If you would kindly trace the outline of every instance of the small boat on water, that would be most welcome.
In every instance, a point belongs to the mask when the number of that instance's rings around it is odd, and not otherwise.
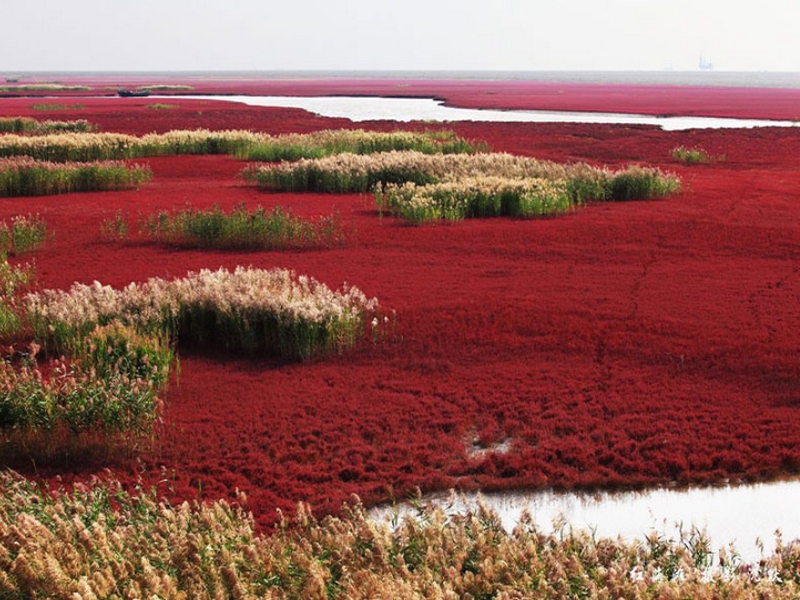
[[[121,88],[117,90],[118,96],[123,97],[145,97],[150,95],[150,90],[138,90]]]

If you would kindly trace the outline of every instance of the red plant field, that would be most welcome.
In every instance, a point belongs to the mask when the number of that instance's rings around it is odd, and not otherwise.
[[[377,213],[368,195],[265,194],[236,178],[245,163],[219,156],[148,158],[155,178],[138,191],[1,200],[0,217],[39,212],[53,235],[35,258],[41,286],[67,288],[72,282],[97,280],[118,286],[153,276],[176,277],[193,270],[241,264],[295,269],[337,288],[346,280],[397,313],[396,336],[376,346],[367,344],[347,354],[287,365],[266,359],[182,352],[180,378],[169,387],[166,412],[156,447],[135,459],[119,459],[111,464],[74,458],[66,464],[18,468],[47,477],[81,478],[110,469],[125,481],[156,485],[170,499],[233,497],[235,488],[247,492],[256,519],[265,526],[302,499],[321,512],[334,511],[354,493],[370,504],[403,497],[414,489],[598,488],[768,479],[795,475],[800,463],[800,129],[777,129],[665,132],[646,126],[463,123],[452,126],[461,136],[486,140],[494,150],[613,166],[637,162],[673,170],[685,181],[683,193],[663,200],[587,206],[567,216],[536,220],[495,219],[413,227]],[[143,243],[106,241],[100,237],[100,222],[122,211],[132,218],[188,202],[196,207],[281,204],[304,216],[339,214],[351,237],[344,247],[286,252],[237,252],[176,250]],[[33,111],[34,98],[0,99],[0,115],[89,119],[103,130],[137,133],[183,128],[247,128],[275,133],[352,126],[348,121],[318,118],[300,111],[175,98],[178,108],[151,110],[152,99],[80,98],[81,110]],[[720,99],[691,88],[647,89],[584,85],[579,92],[552,95],[545,108],[627,110],[653,101],[652,111],[791,118],[799,92],[737,90]],[[427,82],[426,89],[465,105],[519,106],[531,101],[517,87],[488,101],[475,81],[460,95],[454,83]],[[674,161],[669,154],[677,145],[701,146],[718,160],[690,167]],[[284,94],[337,90],[320,81],[279,87]],[[275,93],[276,85],[265,82],[260,92]],[[483,452],[500,443],[508,452]],[[394,124],[374,123],[366,127],[392,129]],[[386,81],[373,84],[386,94]],[[233,91],[257,92],[255,85]]]

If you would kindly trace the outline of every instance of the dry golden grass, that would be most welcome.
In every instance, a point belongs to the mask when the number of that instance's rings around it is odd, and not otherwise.
[[[495,513],[483,508],[457,516],[425,508],[395,524],[372,520],[357,501],[339,516],[316,520],[303,505],[293,521],[283,521],[271,534],[256,534],[251,516],[239,505],[221,501],[206,505],[169,506],[150,493],[128,496],[111,480],[52,495],[13,473],[2,473],[0,485],[0,597],[7,598],[411,598],[797,598],[799,587],[800,545],[777,543],[775,552],[756,565],[743,566],[728,552],[714,566],[706,540],[696,531],[671,542],[655,536],[636,542],[605,540],[561,526],[552,534],[542,534],[525,516],[512,533],[504,532]]]

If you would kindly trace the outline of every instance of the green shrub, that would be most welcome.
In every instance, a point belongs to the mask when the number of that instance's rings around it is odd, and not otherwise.
[[[290,210],[278,206],[269,211],[260,206],[250,213],[242,203],[228,213],[224,212],[216,205],[210,210],[195,209],[190,206],[175,212],[160,212],[147,218],[141,229],[158,242],[181,246],[228,249],[268,249],[302,247],[329,246],[343,242],[344,233],[335,216],[320,219],[316,221],[307,221],[293,215]]]

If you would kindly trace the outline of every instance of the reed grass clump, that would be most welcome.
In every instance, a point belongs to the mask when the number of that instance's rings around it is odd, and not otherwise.
[[[367,153],[393,148],[412,148],[429,153],[473,152],[483,146],[465,140],[448,131],[433,131],[422,133],[413,133],[400,131],[388,133],[340,130],[276,136],[239,130],[216,131],[200,130],[178,130],[160,134],[150,134],[140,137],[114,133],[80,133],[27,136],[8,134],[0,137],[0,156],[29,156],[38,160],[63,161],[115,160],[128,158],[188,154],[196,155],[213,154],[228,154],[252,160],[293,160],[304,157],[319,157],[345,151]]]
[[[0,117],[0,133],[7,133],[41,135],[51,133],[74,132],[89,132],[94,131],[95,127],[86,120],[60,121],[51,120],[39,121],[35,119],[27,117]]]
[[[318,158],[345,153],[364,155],[391,151],[412,150],[428,154],[441,154],[470,153],[485,150],[485,144],[468,141],[447,130],[432,130],[419,133],[402,131],[384,132],[373,132],[362,130],[351,130],[339,129],[306,134],[290,134],[272,137],[267,136],[260,142],[241,148],[237,153],[238,158],[255,161],[291,161],[303,158]]]
[[[81,110],[86,107],[82,104],[74,104],[70,105],[64,104],[54,104],[40,103],[38,104],[33,104],[31,109],[38,111],[52,111],[75,110]]]
[[[26,156],[37,160],[57,162],[85,162],[105,160],[115,160],[132,157],[131,147],[139,138],[125,134],[113,133],[54,133],[44,135],[28,136],[9,134],[0,137],[0,157],[21,157]]]
[[[23,326],[25,311],[23,297],[35,286],[36,276],[36,269],[32,264],[11,265],[8,261],[5,253],[0,253],[0,340],[6,342],[14,340],[20,333]]]
[[[624,201],[660,198],[680,191],[681,186],[680,181],[676,176],[664,173],[658,169],[635,166],[615,173],[610,179],[608,190],[607,199],[615,201]]]
[[[250,212],[241,203],[228,212],[222,211],[217,205],[206,211],[189,206],[177,211],[162,211],[148,217],[139,228],[147,235],[158,242],[177,246],[228,249],[263,249],[327,247],[342,243],[344,239],[344,232],[336,216],[324,217],[314,221],[305,220],[293,215],[290,210],[278,206],[268,211],[260,206]]]
[[[515,179],[487,176],[480,176],[421,186],[409,182],[401,185],[388,183],[384,188],[377,187],[375,193],[376,203],[381,210],[385,209],[412,222],[417,223],[433,220],[460,220],[465,218],[506,216],[521,217],[541,216],[566,212],[574,205],[567,183],[559,180],[552,181],[540,178]]]
[[[41,83],[39,84],[22,84],[7,86],[0,86],[0,92],[19,92],[42,91],[84,91],[91,90],[91,87],[80,85],[68,85],[53,83]]]
[[[712,157],[706,150],[699,146],[691,147],[681,145],[672,149],[671,156],[673,159],[686,164],[697,164],[710,162],[712,161]]]
[[[10,471],[0,473],[0,594],[4,597],[121,597],[200,598],[223,597],[258,598],[703,598],[795,598],[799,593],[800,544],[777,539],[774,552],[753,565],[745,565],[727,550],[716,565],[706,538],[694,529],[670,540],[653,534],[639,541],[607,540],[560,524],[552,534],[541,533],[526,514],[510,534],[503,529],[497,514],[483,507],[455,515],[424,507],[394,524],[372,520],[358,502],[344,508],[340,517],[313,518],[308,507],[300,505],[294,520],[284,519],[271,534],[256,533],[252,517],[245,512],[243,494],[236,502],[186,503],[174,506],[158,498],[155,490],[127,493],[113,480],[53,490],[44,488]]]
[[[152,85],[139,86],[137,89],[141,90],[152,91],[185,91],[194,90],[193,86],[181,84],[154,84]]]
[[[120,325],[95,329],[83,341],[86,347],[76,348],[74,363],[59,359],[49,366],[49,373],[45,376],[32,356],[17,365],[8,359],[0,360],[0,433],[5,443],[24,453],[47,459],[66,448],[76,448],[90,441],[107,445],[122,444],[130,449],[152,436],[154,427],[160,416],[162,402],[158,395],[166,384],[173,358],[170,346],[154,336],[144,336]]]
[[[162,330],[144,332],[111,319],[107,324],[84,328],[75,336],[62,338],[61,353],[67,356],[50,363],[43,371],[37,361],[40,346],[34,342],[27,353],[18,353],[10,346],[10,353],[0,358],[0,451],[48,460],[58,453],[82,450],[92,444],[100,444],[107,449],[117,446],[130,450],[152,436],[161,408],[160,392],[165,389],[174,359],[173,350]],[[25,293],[34,285],[35,273],[31,265],[10,266],[3,254],[0,264],[0,340],[17,345],[30,334]]]
[[[0,158],[0,197],[35,196],[80,192],[133,189],[148,181],[153,176],[149,167],[138,165],[129,165],[120,161],[103,161],[87,163],[59,163],[33,159],[26,157]]]
[[[75,341],[85,338],[96,326],[118,321],[144,333],[155,332],[183,343],[230,351],[263,352],[291,359],[304,359],[324,353],[339,352],[353,345],[366,334],[370,327],[376,329],[378,300],[367,298],[358,288],[345,286],[342,291],[334,291],[314,279],[278,269],[270,270],[238,267],[232,272],[222,268],[216,271],[205,270],[171,281],[154,278],[143,284],[132,284],[120,291],[96,282],[92,285],[74,284],[69,291],[47,290],[26,296],[26,314],[37,339],[49,350],[58,353],[70,350]]]
[[[374,192],[378,208],[386,208],[415,222],[437,219],[458,219],[475,216],[495,216],[500,215],[531,216],[564,212],[572,206],[589,201],[644,199],[664,196],[680,190],[680,182],[676,177],[653,168],[634,166],[617,171],[592,167],[582,163],[567,165],[501,153],[433,155],[412,151],[394,151],[363,156],[346,153],[319,159],[303,159],[296,162],[267,165],[250,165],[243,173],[245,180],[261,187],[276,191],[309,191],[339,193]]]
[[[12,217],[10,225],[5,221],[0,221],[0,257],[8,254],[19,255],[38,250],[43,244],[46,238],[47,230],[45,221],[38,215],[19,215]]]
[[[592,167],[583,163],[563,164],[503,153],[443,154],[430,155],[415,151],[393,151],[368,155],[345,153],[319,159],[303,159],[296,162],[267,165],[250,165],[242,172],[246,180],[259,186],[277,191],[308,191],[342,193],[370,192],[377,186],[410,183],[421,185],[458,180],[471,177],[490,176],[508,179],[534,178],[569,182],[570,191],[577,202],[606,194],[612,173],[608,170]]]

